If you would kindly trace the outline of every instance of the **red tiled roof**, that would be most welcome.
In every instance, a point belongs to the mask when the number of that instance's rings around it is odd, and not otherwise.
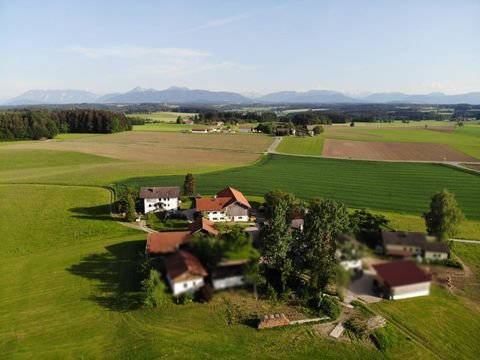
[[[154,254],[163,254],[168,253],[175,252],[180,245],[192,242],[192,236],[190,231],[176,231],[174,232],[161,232],[149,233],[147,240],[147,252],[149,255]]]
[[[426,273],[413,262],[411,261],[396,261],[387,263],[372,265],[380,278],[382,278],[386,285],[393,287],[413,284],[417,283],[426,282],[431,280],[431,276]]]
[[[189,224],[188,228],[191,233],[193,234],[199,231],[203,230],[211,234],[216,235],[218,234],[218,232],[214,227],[214,223],[211,221],[203,217],[198,217],[193,223]]]
[[[236,201],[245,206],[249,208],[251,208],[251,206],[248,201],[241,192],[231,187],[228,187],[224,189],[217,193],[217,197],[228,197],[232,198]]]
[[[195,276],[207,276],[208,274],[198,258],[189,252],[185,251],[178,251],[173,254],[168,256],[166,260],[166,269],[167,273],[172,281],[182,275],[187,274]]]
[[[222,211],[227,204],[231,201],[231,197],[218,197],[216,198],[202,198],[196,199],[196,207],[197,211]]]

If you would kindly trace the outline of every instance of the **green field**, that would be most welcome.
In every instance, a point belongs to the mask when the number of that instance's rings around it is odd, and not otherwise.
[[[147,123],[149,124],[141,125],[134,125],[133,128],[134,131],[151,131],[156,132],[154,131],[167,132],[176,132],[189,131],[194,127],[196,127],[193,125],[181,124],[171,123]],[[198,127],[203,127],[201,126],[197,126]]]
[[[453,250],[456,255],[458,255],[465,264],[473,274],[471,279],[465,284],[465,288],[464,290],[467,296],[468,296],[472,299],[480,299],[480,244],[474,244],[455,242],[453,245]],[[480,304],[479,307],[480,310]]]
[[[139,113],[127,114],[128,117],[134,117],[149,120],[167,122],[174,122],[177,120],[178,116],[180,116],[185,119],[188,118],[192,117],[196,115],[195,113],[170,112],[154,112],[150,113]]]
[[[397,301],[384,301],[371,305],[373,309],[386,316],[387,320],[391,320],[402,329],[404,329],[416,339],[433,351],[436,358],[445,359],[474,359],[480,352],[480,343],[476,338],[480,329],[480,313],[472,308],[463,300],[434,285],[431,292],[430,296]]]
[[[282,153],[300,155],[314,155],[321,156],[323,148],[324,138],[323,136],[307,137],[297,137],[289,136],[287,137],[283,137],[281,141],[278,145],[276,149],[277,153]]]
[[[310,198],[318,196],[339,200],[351,207],[360,208],[364,207],[381,210],[411,214],[420,214],[427,210],[430,196],[436,191],[445,188],[455,193],[457,199],[467,218],[480,220],[480,176],[472,174],[441,165],[430,164],[396,163],[338,160],[278,155],[270,155],[256,165],[197,175],[197,189],[204,193],[215,193],[219,189],[228,185],[235,187],[250,195],[262,195],[272,189],[278,188],[293,193],[302,198]],[[146,184],[180,184],[183,177],[169,176],[141,177],[126,179],[122,182],[135,186]]]

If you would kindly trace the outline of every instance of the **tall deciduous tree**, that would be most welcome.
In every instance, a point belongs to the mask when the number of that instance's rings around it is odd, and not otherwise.
[[[335,253],[336,248],[335,243],[336,238],[340,233],[349,231],[349,216],[345,205],[332,200],[314,199],[311,204],[305,218],[305,224],[303,240],[303,257],[305,269],[310,270],[310,284],[313,290],[323,292],[329,281],[335,274],[335,266],[336,262]]]
[[[133,197],[131,193],[128,193],[126,196],[126,206],[127,220],[131,222],[135,221],[137,215],[136,210],[135,202]]]
[[[189,173],[188,173],[185,178],[183,189],[184,191],[184,195],[188,196],[192,196],[194,195],[196,190],[195,187],[195,180],[193,174]]]
[[[459,225],[464,218],[464,216],[458,205],[453,194],[446,190],[439,191],[432,196],[430,204],[430,211],[423,214],[427,230],[430,235],[434,235],[443,240],[447,239],[454,236],[457,233]]]
[[[282,289],[285,290],[288,277],[292,271],[292,259],[288,256],[291,248],[293,238],[292,236],[290,224],[287,220],[287,208],[288,204],[285,199],[280,199],[273,209],[271,211],[271,215],[263,231],[262,240],[262,254],[266,263],[280,272],[281,277]]]

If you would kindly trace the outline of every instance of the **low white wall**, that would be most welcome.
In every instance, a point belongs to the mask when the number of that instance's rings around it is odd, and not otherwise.
[[[224,278],[220,279],[216,279],[212,281],[214,289],[216,290],[220,290],[233,287],[240,286],[244,285],[245,284],[243,276],[234,276],[232,277]]]

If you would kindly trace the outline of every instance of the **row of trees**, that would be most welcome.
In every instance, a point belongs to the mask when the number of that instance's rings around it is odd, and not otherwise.
[[[263,123],[268,122],[275,122],[278,120],[276,114],[272,112],[246,112],[224,111],[207,111],[205,112],[201,112],[196,115],[192,117],[194,123],[203,124],[209,124],[221,121],[228,124],[244,123],[255,122]]]
[[[123,114],[109,111],[86,109],[70,109],[66,110],[28,110],[0,112],[0,140],[17,140],[32,139],[37,140],[43,138],[53,138],[59,133],[111,133],[130,130],[132,128],[130,120]]]

